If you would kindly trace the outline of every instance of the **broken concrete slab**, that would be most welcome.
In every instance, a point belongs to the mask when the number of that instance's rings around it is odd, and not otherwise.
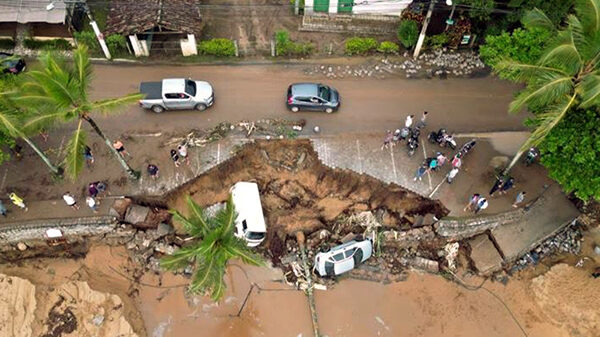
[[[142,206],[136,205],[131,205],[128,209],[125,215],[124,221],[131,224],[135,224],[140,223],[145,221],[150,211],[150,208]]]
[[[480,274],[484,275],[488,275],[493,272],[501,269],[503,261],[502,257],[487,234],[480,234],[467,241],[471,249],[470,257],[475,267]]]
[[[517,221],[492,229],[491,234],[501,252],[504,256],[506,262],[511,262],[525,254],[545,239],[559,231],[580,215],[580,213],[575,207],[564,195],[560,188],[557,184],[553,184],[536,200],[534,199],[533,204],[528,206],[523,217]]]

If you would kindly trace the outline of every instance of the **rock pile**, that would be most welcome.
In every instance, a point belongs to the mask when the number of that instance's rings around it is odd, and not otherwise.
[[[412,59],[406,52],[402,58],[385,58],[356,65],[317,65],[304,69],[304,73],[308,75],[323,76],[330,78],[358,77],[363,78],[367,77],[384,78],[392,76],[403,75],[409,78],[431,78],[435,77],[446,78],[449,76],[456,77],[471,77],[489,73],[486,66],[479,58],[477,54],[471,51],[465,52],[459,52],[445,49],[424,53],[417,59]]]

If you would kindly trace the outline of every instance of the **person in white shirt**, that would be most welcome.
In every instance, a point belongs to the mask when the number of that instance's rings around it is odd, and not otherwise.
[[[86,202],[89,207],[94,213],[98,213],[98,209],[97,211],[98,205],[99,204],[93,197],[89,196],[87,197],[86,198]]]
[[[74,196],[69,193],[71,192],[67,192],[63,195],[63,199],[67,205],[76,210],[80,209],[79,208],[79,206],[77,204]]]
[[[409,128],[411,127],[413,123],[414,115],[410,115],[406,117],[405,126],[405,127]]]

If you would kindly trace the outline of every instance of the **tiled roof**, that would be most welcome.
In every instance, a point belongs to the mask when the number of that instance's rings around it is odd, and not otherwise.
[[[150,30],[157,26],[165,30],[193,34],[200,34],[203,23],[200,15],[199,4],[198,0],[119,0],[111,2],[109,13],[107,18],[106,29],[106,34],[117,33],[126,35],[140,33]]]

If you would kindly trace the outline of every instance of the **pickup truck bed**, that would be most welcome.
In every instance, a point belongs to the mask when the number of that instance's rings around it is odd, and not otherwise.
[[[144,99],[147,100],[158,99],[162,99],[162,83],[160,82],[142,82],[140,85],[140,91],[141,93],[146,95]]]

